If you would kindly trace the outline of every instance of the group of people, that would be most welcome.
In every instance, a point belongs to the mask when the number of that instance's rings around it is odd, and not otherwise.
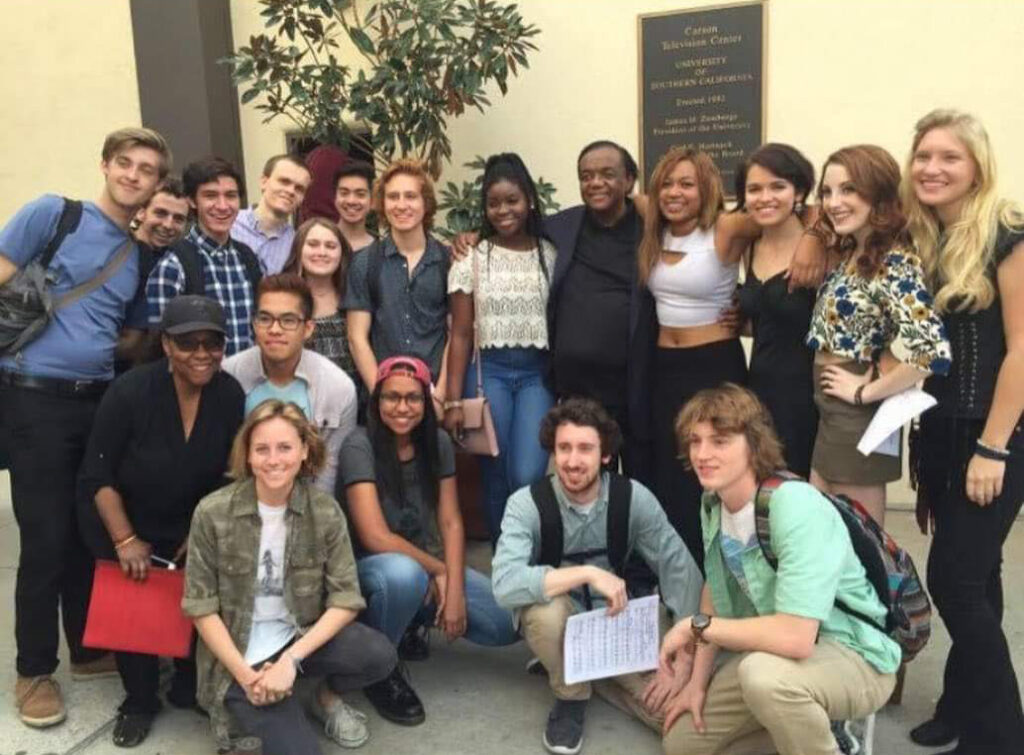
[[[0,359],[0,418],[9,443],[14,508],[21,539],[16,591],[17,703],[21,721],[42,728],[66,718],[57,680],[58,616],[62,616],[75,680],[119,674],[126,689],[112,737],[119,747],[142,743],[161,707],[158,658],[82,646],[94,558],[116,559],[133,580],[169,561],[186,567],[184,610],[198,629],[193,658],[177,659],[167,702],[208,713],[220,747],[241,733],[260,736],[266,754],[319,752],[303,707],[345,748],[368,741],[367,719],[347,698],[357,688],[387,721],[416,726],[427,714],[401,662],[429,657],[428,629],[490,647],[526,641],[556,698],[542,735],[549,752],[572,755],[582,749],[586,703],[594,690],[661,733],[666,753],[837,752],[847,735],[841,721],[868,715],[888,700],[901,666],[901,647],[883,631],[886,613],[827,494],[848,494],[884,524],[886,484],[901,476],[900,452],[856,450],[879,402],[919,383],[938,401],[912,432],[910,459],[922,532],[933,531],[927,586],[953,641],[935,714],[909,737],[962,755],[1011,753],[1024,738],[1024,715],[1002,623],[1001,549],[1024,498],[1024,283],[1024,212],[996,194],[994,160],[984,128],[969,114],[939,109],[919,120],[904,170],[877,145],[851,145],[829,155],[820,172],[792,145],[765,143],[738,166],[733,210],[711,157],[681,146],[664,155],[636,196],[637,165],[627,150],[610,140],[587,144],[576,159],[582,204],[545,218],[531,174],[518,154],[501,153],[486,161],[481,190],[482,227],[446,246],[430,235],[438,205],[431,178],[416,161],[398,159],[382,170],[351,160],[333,176],[336,215],[291,223],[314,177],[302,158],[280,154],[265,162],[257,204],[242,210],[242,175],[220,157],[195,160],[175,180],[165,139],[147,128],[110,133],[102,149],[103,188],[96,202],[75,203],[50,194],[25,205],[0,231],[0,282],[6,283],[56,240],[51,289],[57,297],[103,276],[102,283],[57,308],[39,337]],[[662,598],[664,636],[659,670],[590,683],[565,683],[562,640],[569,615],[598,607],[621,612],[630,596],[656,589]],[[483,394],[492,417],[499,454],[481,458],[480,505],[495,549],[490,576],[468,567],[454,456],[467,431],[464,401]],[[783,468],[808,479],[782,483],[771,496],[769,536],[754,512],[761,485]],[[291,694],[298,676],[324,677],[305,707]],[[753,337],[749,366],[739,339]],[[81,213],[66,236],[70,209]]]

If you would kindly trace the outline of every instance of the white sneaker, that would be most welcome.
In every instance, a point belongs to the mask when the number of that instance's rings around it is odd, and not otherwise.
[[[325,709],[320,702],[319,688],[313,695],[310,701],[309,711],[311,715],[323,724],[325,733],[329,738],[343,748],[357,748],[368,742],[369,734],[366,722],[366,715],[345,703],[341,698],[335,697],[333,702]]]

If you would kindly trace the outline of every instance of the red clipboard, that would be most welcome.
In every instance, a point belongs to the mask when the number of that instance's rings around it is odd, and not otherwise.
[[[141,582],[125,577],[118,562],[97,560],[83,643],[87,647],[148,654],[167,657],[186,658],[189,654],[193,629],[193,622],[181,612],[181,604],[184,588],[184,571],[151,568],[145,581]]]

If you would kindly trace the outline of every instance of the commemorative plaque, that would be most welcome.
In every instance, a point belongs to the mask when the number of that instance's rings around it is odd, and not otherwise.
[[[672,146],[685,146],[708,153],[720,169],[726,193],[732,195],[736,165],[764,141],[764,58],[765,4],[756,2],[643,15],[638,16],[641,181],[645,183],[659,158]]]

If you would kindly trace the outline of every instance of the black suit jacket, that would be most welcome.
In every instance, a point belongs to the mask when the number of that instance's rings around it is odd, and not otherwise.
[[[635,269],[629,311],[630,318],[627,375],[627,384],[630,427],[626,443],[645,444],[650,442],[649,369],[657,334],[657,325],[654,300],[646,286],[636,286]],[[579,233],[585,218],[586,208],[583,204],[562,211],[546,219],[545,230],[558,251],[551,279],[547,310],[549,343],[553,350],[556,342],[558,302],[575,254]],[[643,227],[638,216],[636,239],[638,246],[642,237]]]

